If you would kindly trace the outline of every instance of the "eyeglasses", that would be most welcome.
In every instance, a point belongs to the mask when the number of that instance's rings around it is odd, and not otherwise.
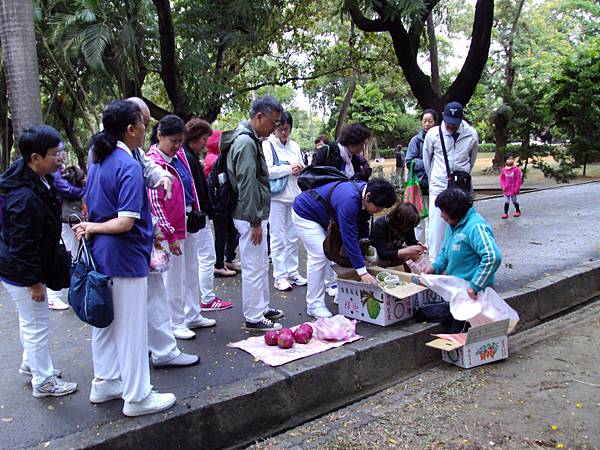
[[[277,128],[281,126],[283,122],[280,120],[274,121],[272,118],[265,114],[262,114],[264,118],[265,116],[271,123],[275,125],[276,129]]]

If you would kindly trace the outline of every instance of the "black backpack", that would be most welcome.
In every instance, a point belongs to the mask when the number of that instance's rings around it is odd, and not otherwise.
[[[214,214],[232,214],[236,207],[238,198],[238,194],[234,189],[230,181],[227,169],[227,156],[228,152],[220,152],[220,153],[210,173],[207,181],[208,187],[208,195]]]
[[[332,166],[309,166],[304,169],[298,177],[298,185],[302,191],[310,190],[328,183],[340,181],[351,181],[351,179],[343,172]]]
[[[228,215],[232,214],[236,208],[238,200],[238,193],[234,188],[230,180],[227,168],[227,157],[230,147],[225,151],[221,150],[217,159],[210,173],[207,181],[208,187],[208,196],[213,209],[212,214]],[[245,134],[253,138],[257,143],[257,152],[261,151],[260,144],[254,135],[249,132],[244,130],[238,136]],[[259,163],[258,153],[257,154],[257,166]]]

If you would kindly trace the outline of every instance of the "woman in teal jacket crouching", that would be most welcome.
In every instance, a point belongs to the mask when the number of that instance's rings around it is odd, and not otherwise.
[[[469,282],[470,286],[467,290],[468,295],[473,299],[477,299],[477,293],[494,284],[495,274],[501,262],[502,257],[499,249],[494,239],[491,225],[473,208],[473,201],[470,195],[459,189],[448,188],[436,197],[435,206],[441,210],[442,217],[448,224],[444,242],[441,250],[433,265],[432,273],[439,274],[444,273],[461,278]]]

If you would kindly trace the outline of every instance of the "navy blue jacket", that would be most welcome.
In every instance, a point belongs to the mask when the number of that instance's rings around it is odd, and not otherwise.
[[[326,230],[330,219],[330,207],[333,213],[333,217],[339,228],[345,251],[354,268],[359,269],[366,266],[359,244],[359,239],[369,237],[369,223],[370,215],[367,211],[362,209],[362,196],[366,183],[361,181],[339,183],[332,193],[329,208],[323,199],[327,199],[330,190],[336,182],[329,183],[315,188],[313,193],[306,191],[297,196],[293,204],[294,211],[302,218],[316,222]],[[319,198],[315,198],[314,193],[318,194]]]

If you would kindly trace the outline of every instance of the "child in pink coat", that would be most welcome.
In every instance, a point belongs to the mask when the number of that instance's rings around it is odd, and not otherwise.
[[[521,216],[517,195],[519,194],[522,183],[522,177],[520,169],[514,165],[515,161],[514,154],[509,152],[505,154],[505,167],[502,168],[500,176],[500,183],[504,196],[504,214],[501,215],[502,219],[508,219],[508,216],[509,207],[511,200],[516,210],[513,216],[516,217]]]

